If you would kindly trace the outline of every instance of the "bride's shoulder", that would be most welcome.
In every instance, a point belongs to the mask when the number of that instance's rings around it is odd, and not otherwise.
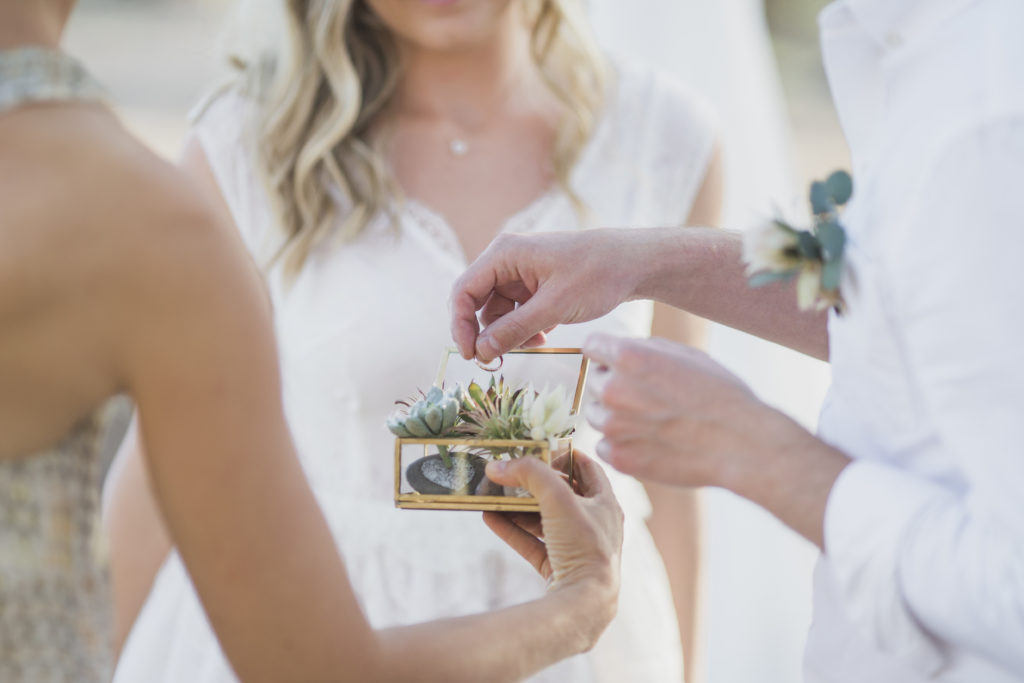
[[[212,178],[248,248],[256,251],[269,229],[271,209],[257,171],[261,163],[258,153],[259,146],[258,119],[260,108],[258,100],[237,83],[231,83],[215,90],[197,104],[190,113],[190,140],[188,149],[202,154],[185,158],[202,159],[204,173],[199,174],[202,179]],[[192,173],[196,168],[185,165]]]
[[[193,107],[188,116],[192,134],[199,139],[208,153],[230,153],[238,151],[244,143],[244,138],[252,128],[258,108],[256,100],[245,92],[237,83],[230,82],[222,85],[209,92]]]
[[[665,71],[640,61],[615,57],[610,63],[611,80],[607,106],[607,116],[615,129],[632,129],[646,138],[658,140],[669,146],[674,142],[712,142],[718,137],[719,121],[710,103],[691,86]]]

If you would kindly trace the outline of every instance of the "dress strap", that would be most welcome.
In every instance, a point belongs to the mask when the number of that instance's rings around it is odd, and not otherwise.
[[[28,103],[54,101],[105,101],[105,90],[93,79],[81,63],[67,55],[47,48],[29,47],[0,52],[0,113]]]

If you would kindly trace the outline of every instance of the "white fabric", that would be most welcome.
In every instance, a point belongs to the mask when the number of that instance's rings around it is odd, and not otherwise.
[[[452,284],[467,264],[451,229],[423,204],[411,202],[401,210],[401,227],[396,233],[385,220],[376,221],[355,243],[318,249],[290,289],[284,287],[276,269],[270,277],[280,343],[286,410],[306,472],[337,540],[364,611],[374,626],[383,627],[478,612],[531,599],[544,593],[544,583],[472,513],[400,511],[393,507],[393,438],[384,425],[394,401],[432,383],[442,350],[450,345],[447,299]],[[600,225],[660,226],[684,223],[704,175],[716,133],[703,105],[671,82],[644,72],[625,69],[604,120],[575,172],[576,186]],[[616,486],[627,514],[622,600],[618,616],[593,652],[562,662],[534,678],[539,681],[681,681],[682,662],[667,577],[643,520],[649,506],[640,483],[616,474]],[[130,637],[115,680],[211,683],[233,680],[176,554],[165,565]],[[195,129],[247,244],[256,253],[263,253],[271,231],[267,206],[238,140],[245,106],[229,95],[214,102]],[[646,336],[651,322],[651,304],[634,303],[591,325],[561,329],[551,336],[554,346],[579,346],[591,329]],[[508,221],[506,231],[561,230],[578,224],[567,197],[552,191]],[[592,452],[597,435],[581,429],[576,445]]]
[[[828,71],[853,154],[859,188],[846,220],[850,239],[849,313],[830,323],[834,384],[821,419],[821,436],[856,459],[833,487],[826,514],[826,556],[818,569],[815,623],[807,657],[807,681],[909,683],[928,680],[970,683],[1024,682],[1024,402],[1024,367],[1019,356],[1024,332],[1024,289],[1017,281],[1024,237],[1018,187],[1024,178],[1024,51],[1024,5],[1017,0],[843,0],[826,9],[821,21]]]

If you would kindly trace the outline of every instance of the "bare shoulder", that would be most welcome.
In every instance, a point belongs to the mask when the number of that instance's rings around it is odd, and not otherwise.
[[[245,310],[247,300],[256,316],[263,317],[259,278],[235,231],[222,219],[215,204],[196,186],[196,182],[137,142],[106,109],[91,106],[32,107],[0,118],[0,251],[0,322],[23,335],[22,348],[33,348],[33,334],[77,339],[73,352],[65,350],[55,359],[39,359],[39,367],[56,367],[67,358],[63,379],[71,376],[72,365],[105,368],[103,379],[84,378],[89,387],[83,394],[123,389],[122,365],[126,350],[146,349],[141,338],[174,340],[169,319],[191,317],[193,324],[214,327],[228,309]]]
[[[197,255],[230,238],[230,231],[221,226],[216,210],[186,175],[148,150],[124,130],[113,116],[99,108],[61,108],[24,111],[22,121],[4,120],[0,126],[0,139],[5,151],[0,157],[0,196],[6,209],[0,220],[0,239],[12,261],[33,265],[37,283],[46,283],[51,273],[66,282],[71,278],[82,278],[80,284],[101,284],[107,279],[128,276],[145,278],[145,272],[164,261],[174,261],[186,272],[193,260],[181,258],[187,254]],[[4,135],[16,137],[9,145]]]

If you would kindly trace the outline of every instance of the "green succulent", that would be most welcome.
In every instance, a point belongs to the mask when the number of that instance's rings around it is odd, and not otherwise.
[[[486,391],[474,381],[463,394],[461,415],[462,421],[455,429],[461,434],[481,439],[521,440],[530,438],[530,427],[524,418],[524,400],[528,390],[524,388],[515,388],[506,384],[503,377],[496,381],[493,376]],[[499,457],[509,451],[498,449],[486,449],[492,456]]]
[[[460,421],[460,408],[462,404],[463,391],[457,385],[453,390],[445,391],[440,387],[434,386],[418,400],[400,401],[395,403],[404,407],[391,415],[387,421],[387,426],[392,433],[401,438],[441,438],[457,436],[456,427]],[[451,467],[451,461],[447,447],[439,446],[438,450],[446,466]]]

